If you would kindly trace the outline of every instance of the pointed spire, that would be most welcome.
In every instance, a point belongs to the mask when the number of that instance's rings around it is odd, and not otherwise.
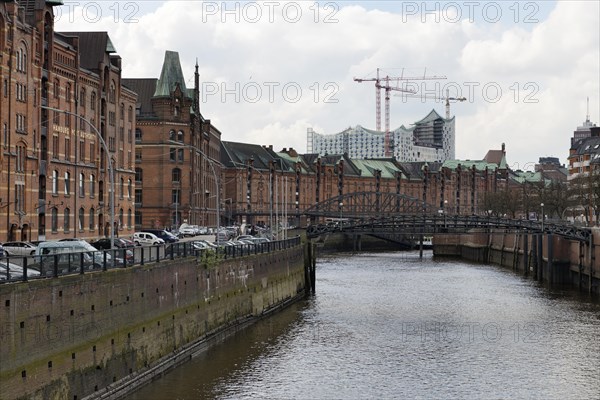
[[[170,96],[175,89],[177,85],[179,85],[183,93],[187,95],[187,91],[182,71],[178,52],[170,51],[166,51],[161,73],[161,75],[157,83],[154,96]]]
[[[199,75],[199,69],[198,60],[196,57],[195,74],[194,96],[194,112],[198,118],[201,118],[199,101],[200,101]]]

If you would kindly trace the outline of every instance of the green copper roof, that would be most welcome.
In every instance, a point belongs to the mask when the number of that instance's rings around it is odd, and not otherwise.
[[[400,171],[394,164],[393,162],[381,160],[357,159],[351,159],[352,163],[361,171],[361,176],[365,177],[366,176],[371,177],[375,176],[375,171],[380,169],[382,178],[395,178],[396,172]]]
[[[178,52],[170,51],[166,51],[160,78],[159,78],[154,95],[154,97],[165,96],[171,96],[171,94],[175,89],[178,83],[184,95],[188,94],[185,84],[185,82],[182,71]]]
[[[470,169],[474,166],[476,170],[481,171],[485,171],[487,166],[488,171],[492,171],[499,167],[493,163],[489,163],[483,160],[448,160],[443,163],[442,167],[448,168],[452,170],[456,169],[460,163],[462,169]]]
[[[524,171],[515,171],[512,177],[514,180],[520,183],[530,182],[531,183],[535,183],[544,182],[545,186],[551,181],[545,179],[540,172]]]
[[[116,53],[116,49],[109,37],[110,36],[106,35],[107,42],[106,43],[106,49],[105,49],[107,53]]]

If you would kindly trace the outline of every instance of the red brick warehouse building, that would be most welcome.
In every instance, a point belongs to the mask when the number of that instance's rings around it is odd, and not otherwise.
[[[219,161],[221,133],[200,113],[198,64],[195,73],[195,87],[190,89],[186,87],[178,52],[166,51],[160,78],[140,79],[125,79],[123,84],[138,93],[138,101],[136,106],[137,122],[135,133],[136,152],[135,157],[136,184],[135,195],[135,229],[178,227],[183,221],[196,225],[215,226],[217,221],[217,181],[220,185],[221,166]]]
[[[136,93],[121,86],[121,60],[106,32],[55,32],[53,7],[61,5],[62,1],[21,0],[0,3],[0,82],[2,86],[0,108],[0,236],[4,240],[42,240],[66,238],[92,238],[110,234],[109,203],[110,193],[108,161],[109,156],[115,171],[115,220],[118,233],[127,235],[133,232],[133,198],[134,178],[133,161]],[[108,146],[108,156],[102,146],[98,133]]]

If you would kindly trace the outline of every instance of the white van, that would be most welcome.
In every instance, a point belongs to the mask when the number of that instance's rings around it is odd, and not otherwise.
[[[44,269],[53,268],[54,262],[54,255],[58,253],[58,264],[60,270],[70,269],[73,267],[79,267],[83,252],[83,263],[86,270],[91,268],[98,269],[102,268],[104,261],[104,254],[85,241],[81,240],[75,240],[71,241],[49,241],[39,243],[35,253],[36,259],[36,263],[39,263],[40,269]],[[106,254],[106,260],[107,264],[111,264],[111,258],[110,254]]]
[[[155,234],[147,232],[136,232],[133,236],[133,240],[137,246],[146,245],[155,245],[164,244],[165,242],[164,240],[156,236]]]

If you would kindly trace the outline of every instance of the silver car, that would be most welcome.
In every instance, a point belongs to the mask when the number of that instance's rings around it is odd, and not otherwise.
[[[23,268],[16,264],[4,260],[0,262],[0,281],[4,281],[21,280],[23,277]],[[35,278],[40,277],[40,273],[37,269],[29,268],[27,270],[27,278]]]
[[[12,242],[7,242],[3,244],[4,249],[8,255],[13,256],[30,256],[34,255],[37,248],[38,247],[29,242],[19,241]]]

